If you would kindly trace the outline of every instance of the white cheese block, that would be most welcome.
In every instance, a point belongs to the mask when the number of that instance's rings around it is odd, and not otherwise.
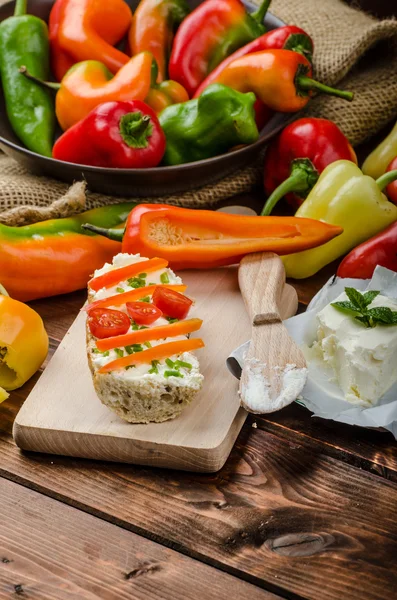
[[[317,339],[312,348],[316,356],[333,369],[337,382],[342,390],[347,401],[353,404],[367,407],[374,406],[385,392],[397,381],[397,326],[387,325],[377,325],[372,328],[368,328],[356,320],[350,315],[341,311],[329,304],[317,314]],[[369,308],[385,306],[397,312],[397,302],[379,294],[369,306]],[[343,292],[334,302],[349,300]]]

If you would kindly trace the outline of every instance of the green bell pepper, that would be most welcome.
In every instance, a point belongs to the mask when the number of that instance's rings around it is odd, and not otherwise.
[[[169,106],[160,113],[159,120],[166,136],[167,143],[163,163],[167,165],[174,165],[196,161],[212,157],[224,153],[234,146],[242,144],[249,144],[255,142],[259,135],[255,120],[254,104],[256,99],[253,93],[242,93],[220,84],[211,84],[199,98],[182,103]]]
[[[0,23],[0,71],[8,118],[15,133],[28,149],[45,156],[51,156],[55,124],[55,115],[53,99],[51,93],[36,83],[25,78],[19,71],[21,66],[26,66],[30,73],[40,79],[48,79],[49,73],[49,48],[48,29],[46,23],[34,15],[26,15],[27,0],[17,0],[14,15]]]

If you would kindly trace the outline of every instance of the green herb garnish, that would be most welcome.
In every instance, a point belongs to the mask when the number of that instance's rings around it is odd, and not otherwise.
[[[180,367],[178,368],[192,369],[192,365],[189,363],[180,360],[176,360],[178,361],[175,361],[175,366]]]
[[[177,377],[183,378],[183,376],[179,371],[173,370],[168,370],[164,372],[164,377],[166,377],[167,378],[172,376]]]
[[[165,284],[169,284],[169,277],[167,272],[165,272],[160,275],[160,279],[161,283]]]
[[[150,362],[152,366],[151,368],[148,372],[148,373],[153,374],[157,374],[158,372],[158,365],[160,361],[156,360],[154,360]]]
[[[100,354],[104,357],[105,357],[109,356],[109,352],[108,350],[103,352],[102,352],[97,348],[95,348],[91,351],[96,354]]]
[[[167,317],[166,315],[165,319],[171,324],[179,321],[179,319],[177,318]]]
[[[348,297],[349,301],[343,301],[331,303],[337,309],[352,315],[354,319],[366,326],[368,328],[372,328],[379,324],[388,325],[397,325],[397,311],[393,311],[388,307],[367,308],[379,294],[379,291],[368,291],[363,294],[354,288],[346,287],[345,292]]]
[[[133,344],[125,347],[126,352],[130,355],[131,354],[138,352],[140,352],[144,349],[143,348],[141,344]]]
[[[118,293],[123,293],[126,291],[122,288],[120,287],[117,287],[116,290]]]
[[[125,371],[126,370],[133,368],[136,368],[136,365],[129,365],[125,367]]]
[[[146,296],[146,297],[140,299],[139,301],[142,302],[150,303],[151,301],[150,296]]]
[[[117,355],[117,356],[122,357],[124,356],[124,354],[123,350],[119,348],[115,348],[114,350]]]
[[[172,369],[174,369],[175,364],[174,361],[173,361],[169,358],[165,359],[165,361],[166,365]]]
[[[144,342],[144,344],[147,348],[151,349],[149,348],[152,348],[152,344],[148,341],[145,341],[147,342]]]
[[[145,279],[148,275],[145,273],[141,273],[135,277],[129,278],[127,282],[129,286],[135,289],[146,286],[146,282]]]

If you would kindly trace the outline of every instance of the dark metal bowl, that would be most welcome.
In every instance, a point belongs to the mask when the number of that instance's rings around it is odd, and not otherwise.
[[[261,149],[273,137],[292,119],[290,114],[276,114],[267,124],[261,132],[259,140],[251,145],[216,157],[182,165],[140,169],[120,169],[85,166],[68,163],[42,156],[25,148],[13,132],[7,118],[2,91],[0,87],[0,148],[32,172],[57,178],[70,183],[85,178],[90,189],[105,194],[135,197],[167,195],[201,187],[216,181],[255,161]],[[54,0],[29,0],[28,7],[29,12],[47,21]],[[0,7],[0,21],[12,15],[14,8],[14,2],[10,2]],[[272,30],[285,24],[279,19],[268,13],[265,22],[268,28]],[[138,5],[138,0],[126,0],[133,10]],[[193,8],[200,4],[200,0],[187,0]],[[250,11],[255,9],[254,5],[244,1]]]

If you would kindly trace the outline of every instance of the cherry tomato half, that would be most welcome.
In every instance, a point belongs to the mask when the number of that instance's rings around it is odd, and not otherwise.
[[[153,304],[145,302],[136,301],[136,302],[126,302],[127,311],[131,318],[139,325],[149,325],[153,323],[162,316],[162,311],[158,307]]]
[[[193,301],[180,293],[165,287],[157,286],[153,294],[152,301],[164,314],[172,318],[183,319],[187,316]]]
[[[102,339],[125,334],[129,330],[131,323],[129,317],[124,313],[120,311],[112,309],[98,307],[91,309],[88,313],[88,318],[87,320],[90,331],[93,336],[97,338]]]

